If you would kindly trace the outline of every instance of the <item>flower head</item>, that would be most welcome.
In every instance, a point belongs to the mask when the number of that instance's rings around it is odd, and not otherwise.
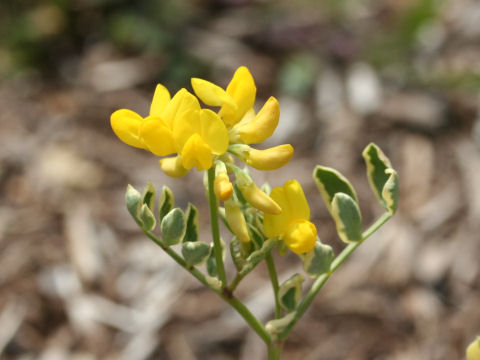
[[[192,86],[196,95],[206,104],[210,106],[220,106],[218,114],[228,128],[230,145],[241,144],[245,145],[261,143],[272,136],[278,124],[280,115],[280,107],[277,99],[273,97],[269,98],[257,114],[253,107],[256,95],[256,88],[254,80],[250,72],[246,67],[242,66],[237,69],[232,79],[225,90],[209,81],[197,78],[192,79]],[[241,160],[254,167],[265,170],[275,169],[286,164],[293,154],[293,148],[289,145],[285,145],[280,151],[274,151],[266,153],[259,152],[255,153],[255,149],[247,148],[253,150],[243,151],[243,157],[236,153]],[[246,161],[252,152],[257,155],[258,161],[253,159]],[[278,153],[282,158],[276,161],[272,157],[273,153]],[[263,161],[264,156],[268,158]]]
[[[197,98],[185,89],[180,89],[172,99],[169,92],[164,86],[159,84],[156,88],[150,109],[150,114],[145,118],[130,110],[126,109],[116,110],[111,117],[111,125],[114,132],[122,141],[132,146],[145,149],[158,156],[167,156],[177,153],[178,157],[160,160],[160,165],[167,175],[177,177],[185,175],[193,166],[202,171],[212,166],[214,155],[220,155],[226,152],[228,147],[228,132],[222,120],[211,110],[201,109]]]
[[[270,238],[279,237],[284,241],[288,248],[297,254],[307,253],[314,248],[317,234],[316,226],[310,222],[310,209],[301,186],[296,180],[289,180],[281,187],[275,187],[270,194],[271,198],[281,207],[282,213],[278,215],[274,215],[265,213],[264,218],[264,227],[265,235]]]

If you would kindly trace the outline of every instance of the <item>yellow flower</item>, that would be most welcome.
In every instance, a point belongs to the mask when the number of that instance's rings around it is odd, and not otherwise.
[[[254,105],[256,94],[256,88],[254,80],[249,70],[245,67],[241,66],[236,71],[226,90],[212,83],[202,79],[192,78],[192,86],[195,93],[204,103],[210,106],[220,106],[219,115],[228,127],[230,128],[241,120]]]
[[[280,114],[279,102],[276,98],[270,97],[257,115],[253,107],[255,101],[256,89],[254,80],[248,69],[243,66],[237,69],[226,90],[208,81],[197,78],[191,78],[192,86],[196,95],[206,104],[210,106],[220,106],[219,114],[229,130],[229,138],[230,144],[244,144],[244,145],[261,143],[272,135],[278,125]],[[289,145],[284,145],[275,148],[263,150],[256,150],[249,147],[242,148],[241,154],[233,151],[241,160],[258,169],[265,170],[271,170],[276,169],[286,164],[293,154],[293,147]]]
[[[172,99],[170,94],[164,86],[159,84],[156,88],[150,109],[150,115],[144,118],[129,109],[122,109],[114,112],[111,117],[111,125],[114,132],[122,141],[132,146],[145,149],[158,156],[167,156],[177,153],[181,156],[160,160],[161,167],[167,175],[175,177],[183,176],[194,166],[201,171],[210,168],[213,161],[212,156],[224,154],[228,147],[228,133],[224,124],[216,114],[209,110],[201,109],[197,98],[185,89],[178,91]]]
[[[275,97],[270,97],[256,116],[253,109],[244,116],[241,121],[233,126],[229,133],[230,138],[232,143],[256,144],[264,141],[271,136],[272,136],[279,122],[280,110],[278,101]]]
[[[317,235],[317,231],[315,225],[310,222],[310,209],[301,186],[296,180],[290,180],[285,183],[283,187],[275,187],[272,191],[270,195],[273,200],[280,205],[282,212],[280,215],[264,214],[264,227],[265,235],[270,238],[277,237],[281,238],[290,250],[297,254],[307,253],[314,248]]]
[[[285,144],[262,150],[258,150],[244,144],[235,144],[230,147],[230,151],[236,155],[240,160],[253,167],[260,170],[274,170],[279,168],[288,163],[293,155],[294,151],[293,147],[289,144]]]
[[[237,179],[237,185],[246,201],[251,205],[256,208],[262,211],[266,214],[280,214],[282,211],[281,207],[268,195],[259,188],[254,182],[251,177],[244,172],[239,169],[235,170],[236,181]]]
[[[213,155],[223,155],[227,150],[229,142],[227,129],[217,114],[210,110],[206,109],[192,109],[185,112],[180,116],[175,119],[173,126],[173,133],[178,152],[182,158],[182,164],[184,168],[189,169],[195,166],[199,170],[205,170],[211,168],[213,161]]]
[[[214,190],[215,194],[220,201],[225,201],[229,199],[233,194],[233,185],[230,181],[225,164],[221,161],[217,161],[215,171]]]
[[[467,360],[480,360],[480,337],[476,337],[478,338],[472,342],[468,347],[466,351],[466,356]]]
[[[225,201],[225,214],[227,223],[232,231],[239,240],[243,242],[250,242],[251,240],[248,231],[246,222],[243,214],[237,201],[232,197]]]

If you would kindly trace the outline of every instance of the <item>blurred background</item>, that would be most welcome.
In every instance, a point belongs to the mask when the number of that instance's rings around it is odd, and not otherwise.
[[[221,300],[207,291],[141,234],[123,206],[126,183],[142,188],[150,179],[158,189],[167,184],[174,191],[178,205],[185,207],[190,200],[200,209],[203,238],[208,239],[207,207],[200,174],[193,172],[177,182],[162,175],[154,155],[125,145],[115,137],[108,122],[112,111],[125,107],[146,115],[156,83],[160,82],[173,91],[189,86],[190,77],[202,77],[225,86],[238,66],[248,65],[258,85],[257,110],[271,94],[278,98],[282,109],[279,129],[265,146],[290,143],[297,149],[292,162],[277,172],[253,174],[256,180],[276,186],[295,176],[304,186],[321,239],[338,253],[343,247],[310,175],[316,164],[336,167],[356,186],[365,223],[369,223],[382,212],[367,183],[361,152],[370,141],[376,142],[390,158],[401,179],[400,209],[393,219],[367,241],[330,280],[287,342],[284,359],[392,359],[463,359],[465,346],[480,332],[480,153],[479,91],[480,87],[480,2],[473,0],[135,0],[0,0],[0,282],[0,359],[88,359],[264,359],[263,344]],[[266,271],[262,264],[237,292],[264,322],[272,317],[273,301]],[[302,270],[294,254],[277,259],[281,281]]]

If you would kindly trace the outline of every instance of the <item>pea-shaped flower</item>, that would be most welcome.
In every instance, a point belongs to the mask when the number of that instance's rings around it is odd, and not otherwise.
[[[225,90],[209,81],[197,78],[192,78],[192,86],[196,95],[207,105],[221,107],[218,113],[228,128],[230,144],[235,146],[229,150],[247,164],[261,170],[273,170],[285,165],[291,158],[293,154],[293,147],[288,144],[271,149],[263,150],[252,149],[248,144],[257,144],[263,142],[272,135],[278,124],[280,115],[280,107],[277,99],[273,97],[269,98],[257,114],[253,107],[256,95],[256,88],[254,80],[248,69],[243,66],[237,69],[232,79]]]
[[[190,169],[195,166],[199,170],[206,170],[212,167],[213,161],[213,155],[223,155],[227,150],[229,142],[227,129],[221,119],[210,109],[191,109],[183,113],[183,115],[176,118],[173,127],[173,133],[178,152],[181,156],[182,160],[182,164],[185,169]]]
[[[278,237],[283,240],[289,249],[297,254],[307,253],[314,248],[317,235],[317,231],[315,225],[310,220],[310,209],[301,186],[296,180],[289,180],[281,187],[275,187],[270,194],[271,198],[280,206],[282,210],[281,214],[276,215],[265,213],[264,218],[264,227],[265,235],[270,238]]]
[[[175,177],[183,176],[194,166],[201,170],[207,169],[212,166],[213,156],[225,153],[228,146],[228,133],[224,124],[216,114],[209,110],[201,109],[197,98],[185,89],[178,91],[172,99],[166,87],[158,84],[150,108],[150,115],[144,118],[135,112],[127,109],[116,110],[111,117],[111,125],[114,132],[122,141],[132,146],[145,149],[158,156],[166,156],[178,153],[177,157],[160,159],[160,165],[166,174]]]

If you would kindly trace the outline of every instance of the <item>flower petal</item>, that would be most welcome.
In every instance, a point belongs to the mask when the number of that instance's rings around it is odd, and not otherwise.
[[[231,81],[227,87],[226,91],[233,99],[237,106],[237,110],[226,104],[220,109],[219,114],[228,126],[232,126],[243,118],[247,111],[253,107],[256,95],[256,88],[254,80],[250,72],[246,67],[242,66],[237,69]]]
[[[289,207],[285,193],[284,188],[280,187],[275,187],[270,194],[270,197],[281,207],[282,211],[280,215],[274,215],[266,213],[264,215],[264,230],[266,237],[271,238],[281,236],[286,232],[290,219],[291,215]]]
[[[201,132],[200,111],[191,109],[186,111],[181,115],[177,116],[173,124],[173,132],[178,152],[181,152],[185,144],[193,134],[200,134]]]
[[[197,97],[201,99],[206,105],[213,106],[221,106],[225,104],[234,109],[238,108],[233,99],[225,90],[218,86],[208,81],[202,79],[196,78],[192,78],[191,81],[192,87]]]
[[[287,181],[284,185],[285,196],[287,200],[290,211],[292,215],[290,221],[301,220],[310,220],[310,209],[301,185],[299,184],[297,180],[292,179],[292,180]]]
[[[164,172],[166,174],[171,177],[177,178],[182,177],[188,173],[188,170],[183,167],[182,162],[181,156],[178,155],[178,156],[160,159],[159,162],[161,168]]]
[[[309,221],[301,220],[290,224],[284,237],[284,241],[288,248],[292,251],[297,254],[301,254],[306,253],[313,249],[315,245],[317,233],[317,230],[314,224]]]
[[[280,110],[278,101],[275,97],[270,97],[252,121],[249,122],[238,127],[238,133],[245,144],[254,144],[262,142],[271,136],[279,123]]]
[[[170,93],[167,88],[160,84],[157,84],[153,98],[150,108],[150,116],[157,116],[162,117],[164,111],[171,99]]]
[[[181,154],[182,156],[182,164],[185,169],[190,169],[195,166],[199,171],[209,169],[213,164],[211,148],[204,142],[199,134],[195,133],[187,140],[184,146]]]
[[[177,92],[168,104],[165,109],[163,113],[163,118],[168,125],[172,127],[175,119],[183,114],[186,110],[200,110],[200,105],[197,98],[192,94],[183,88]]]
[[[200,134],[205,142],[209,145],[212,150],[213,154],[219,155],[224,154],[227,150],[229,142],[228,132],[225,125],[218,115],[212,111],[208,109],[202,109],[200,112],[200,118],[201,130]]]
[[[148,149],[154,154],[158,156],[165,156],[176,152],[176,148],[173,133],[161,118],[152,116],[148,116],[144,121],[140,129],[140,135]]]
[[[140,127],[143,121],[144,121],[142,117],[136,113],[130,110],[126,109],[121,109],[114,112],[111,116],[110,120],[112,129],[119,139],[131,146],[139,148],[146,149],[145,145],[140,138],[139,133]]]

